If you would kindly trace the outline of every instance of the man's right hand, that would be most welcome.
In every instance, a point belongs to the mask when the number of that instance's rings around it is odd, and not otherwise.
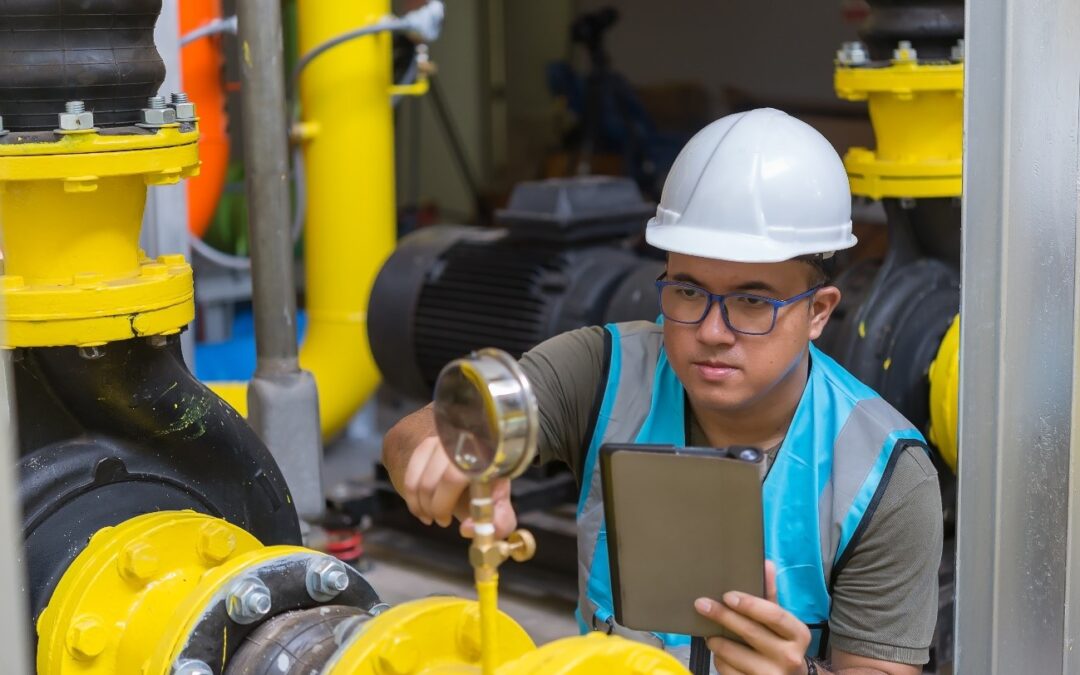
[[[447,528],[455,517],[461,522],[460,533],[467,538],[473,536],[473,526],[469,513],[469,478],[452,464],[437,436],[429,436],[420,442],[411,453],[399,492],[407,502],[410,512],[427,525],[434,523]],[[494,518],[497,537],[506,537],[516,528],[517,520],[510,501],[510,480],[499,479],[493,482]]]

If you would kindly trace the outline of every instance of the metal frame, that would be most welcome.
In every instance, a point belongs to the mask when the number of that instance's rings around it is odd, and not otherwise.
[[[20,522],[21,507],[16,470],[18,453],[16,443],[15,400],[12,376],[12,350],[0,350],[0,543],[0,605],[5,609],[0,614],[0,650],[4,656],[4,668],[9,673],[31,673],[30,640],[26,599],[26,571],[24,567],[23,540]]]
[[[966,10],[965,163],[964,181],[958,556],[955,670],[961,673],[1080,673],[1080,650],[1073,649],[1080,595],[1073,572],[1079,552],[1080,499],[1070,487],[1072,477],[1080,478],[1080,455],[1072,421],[1079,418],[1075,386],[1080,356],[1077,352],[1077,312],[1078,120],[1080,116],[1080,43],[1074,39],[1074,27],[1080,24],[1080,5],[1073,0],[969,0]]]

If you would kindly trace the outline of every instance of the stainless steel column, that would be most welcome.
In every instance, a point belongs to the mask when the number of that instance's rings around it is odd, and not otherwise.
[[[317,519],[324,509],[321,475],[321,438],[315,382],[309,373],[299,370],[296,334],[296,291],[290,221],[288,146],[280,3],[243,0],[237,3],[241,73],[243,152],[252,249],[253,296],[257,355],[257,370],[248,390],[249,420],[269,447],[284,474],[301,518]]]
[[[1080,448],[1077,437],[1077,313],[1078,123],[1080,116],[1080,43],[1074,36],[1080,21],[1080,4],[1073,0],[967,0],[960,433],[956,662],[957,673],[1080,673],[1077,620],[1080,507],[1076,494],[1080,485]]]

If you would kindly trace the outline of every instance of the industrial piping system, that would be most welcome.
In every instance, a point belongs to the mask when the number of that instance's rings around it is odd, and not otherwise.
[[[393,143],[394,135],[391,98],[396,92],[391,81],[390,32],[379,32],[335,46],[302,68],[299,79],[302,120],[293,130],[294,140],[303,146],[307,202],[305,238],[307,330],[299,355],[300,367],[313,374],[319,390],[319,415],[324,436],[336,435],[375,388],[380,378],[368,346],[367,327],[368,296],[380,267],[393,250],[396,242]],[[362,0],[347,3],[309,2],[299,3],[300,52],[305,55],[322,44],[358,27],[375,26],[389,15],[390,0]],[[213,383],[211,388],[243,414],[247,412],[246,383]]]
[[[35,627],[38,674],[237,675],[271,669],[287,674],[350,675],[425,672],[546,673],[678,673],[678,661],[649,646],[600,635],[562,640],[536,650],[523,629],[494,607],[494,569],[506,555],[521,557],[528,543],[500,542],[486,535],[476,542],[474,562],[486,585],[484,606],[465,600],[432,597],[388,609],[358,572],[331,557],[299,546],[298,518],[290,492],[271,454],[237,412],[191,376],[181,358],[177,336],[192,316],[191,268],[179,254],[149,260],[136,246],[147,185],[172,183],[196,172],[198,127],[194,106],[179,92],[168,103],[156,94],[163,72],[151,37],[161,0],[99,0],[75,10],[43,0],[39,5],[0,9],[0,61],[8,66],[0,77],[0,111],[14,110],[0,139],[0,207],[4,228],[5,271],[0,283],[4,361],[13,360],[19,421],[19,483],[31,619]],[[261,353],[281,372],[296,373],[287,341]],[[148,77],[131,86],[117,55],[136,55]],[[36,68],[44,50],[25,48],[47,35],[59,52],[45,61],[72,69]],[[17,104],[26,91],[36,91],[39,108]],[[526,440],[520,454],[530,457],[536,443]],[[474,382],[491,397],[493,382]],[[85,91],[68,86],[71,81],[87,82]],[[265,236],[280,237],[280,225]]]

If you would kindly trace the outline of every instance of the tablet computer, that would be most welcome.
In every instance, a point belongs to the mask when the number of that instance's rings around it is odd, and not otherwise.
[[[735,590],[761,597],[765,596],[763,526],[761,487],[765,468],[764,453],[754,448],[734,447],[721,449],[609,443],[601,448],[601,473],[615,618],[620,625],[636,630],[708,637],[719,635],[739,639],[696,612],[693,603],[699,596],[720,600],[725,592]]]

